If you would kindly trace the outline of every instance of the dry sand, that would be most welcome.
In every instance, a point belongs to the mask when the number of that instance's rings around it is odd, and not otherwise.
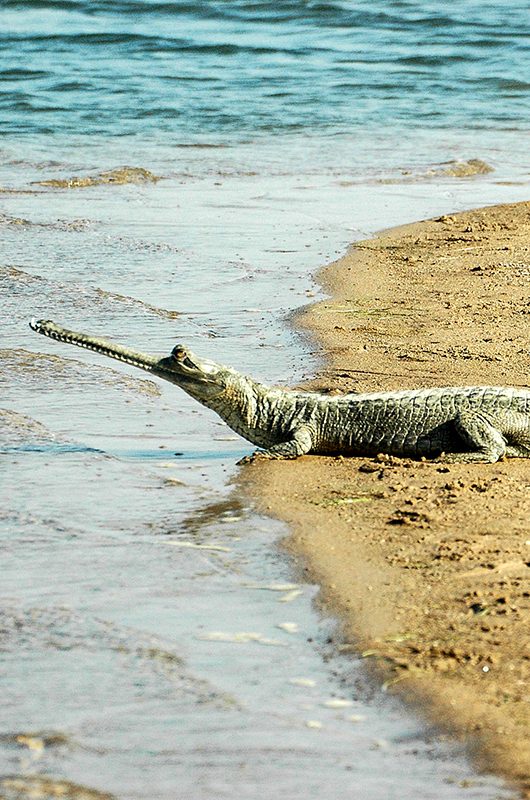
[[[255,462],[241,476],[263,510],[290,523],[289,549],[297,556],[300,569],[322,586],[321,596],[329,609],[343,620],[346,639],[364,653],[376,679],[420,708],[424,715],[465,741],[479,768],[502,775],[530,798],[530,461],[514,459],[493,464],[449,465],[393,458],[339,458],[307,456],[294,461]],[[530,370],[530,202],[457,214],[402,227],[357,244],[347,256],[323,270],[320,279],[330,298],[301,311],[296,321],[312,336],[326,358],[320,376],[305,388],[345,392],[450,385],[492,384],[528,387]]]

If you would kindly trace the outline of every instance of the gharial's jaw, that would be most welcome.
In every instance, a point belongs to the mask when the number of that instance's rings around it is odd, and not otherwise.
[[[199,393],[202,388],[208,390],[221,391],[223,386],[217,384],[216,377],[224,371],[221,366],[208,360],[199,358],[181,345],[176,346],[169,357],[162,358],[141,353],[101,338],[66,329],[50,320],[38,320],[32,319],[29,326],[36,332],[58,341],[82,347],[153,373],[188,390],[196,388]]]
[[[116,344],[105,339],[66,329],[50,320],[38,320],[32,319],[29,324],[34,331],[55,340],[85,348],[134,366],[149,371],[154,371],[161,360],[159,357],[147,355]]]

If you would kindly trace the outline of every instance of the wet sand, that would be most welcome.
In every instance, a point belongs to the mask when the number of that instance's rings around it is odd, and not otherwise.
[[[288,522],[292,533],[286,545],[295,556],[301,572],[321,585],[321,598],[329,611],[343,620],[345,640],[364,655],[375,679],[386,691],[399,693],[439,727],[464,740],[479,769],[506,777],[524,797],[530,797],[529,678],[530,568],[530,520],[529,461],[513,459],[493,464],[440,464],[385,457],[352,459],[306,456],[294,462],[258,462],[247,467],[242,480],[265,512]],[[434,386],[486,384],[528,386],[529,358],[530,202],[475,210],[404,226],[357,244],[345,257],[324,269],[319,278],[330,298],[304,309],[295,319],[325,355],[320,374],[305,388],[345,392]]]

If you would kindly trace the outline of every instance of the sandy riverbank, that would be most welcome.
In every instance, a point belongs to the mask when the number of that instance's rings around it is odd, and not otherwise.
[[[346,638],[364,652],[378,679],[391,691],[399,692],[439,725],[464,738],[479,768],[504,776],[530,798],[530,468],[528,460],[510,460],[491,465],[445,465],[390,458],[330,458],[307,456],[293,462],[259,462],[248,467],[242,478],[265,511],[288,522],[292,532],[288,545],[305,571],[322,586],[322,601],[344,621]],[[503,384],[528,387],[530,368],[530,202],[471,211],[402,227],[357,244],[348,255],[321,272],[321,282],[331,298],[303,310],[296,321],[314,338],[326,357],[320,376],[308,388],[345,392],[441,385]]]

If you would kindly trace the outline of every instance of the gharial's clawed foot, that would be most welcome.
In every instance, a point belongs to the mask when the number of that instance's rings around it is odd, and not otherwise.
[[[458,453],[442,453],[438,458],[434,459],[434,463],[447,464],[461,464],[484,463],[494,463],[500,460],[504,457],[504,453],[488,452],[460,452]]]
[[[270,454],[265,451],[258,450],[253,453],[249,455],[245,456],[237,462],[237,465],[244,465],[256,463],[259,461],[264,461],[271,460],[275,458],[274,454]]]

